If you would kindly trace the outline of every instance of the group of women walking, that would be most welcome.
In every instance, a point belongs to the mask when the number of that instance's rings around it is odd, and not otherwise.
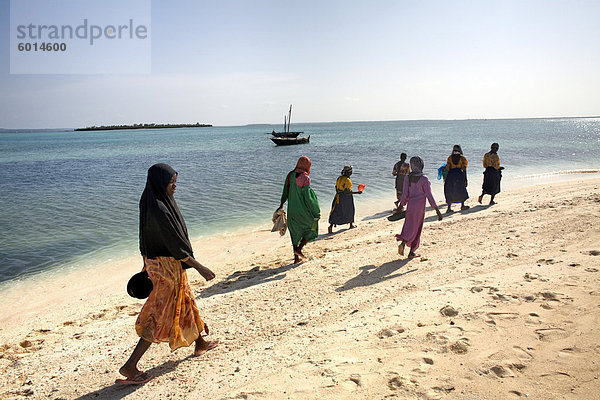
[[[118,372],[126,378],[116,380],[121,384],[140,384],[148,381],[152,378],[138,369],[137,364],[152,343],[168,342],[172,351],[195,343],[194,356],[201,355],[217,346],[219,341],[206,341],[201,333],[209,334],[208,325],[202,320],[187,278],[187,269],[194,268],[207,280],[213,279],[215,274],[195,259],[185,223],[174,197],[177,185],[177,172],[167,164],[156,164],[149,168],[145,188],[140,199],[139,240],[143,264],[142,272],[149,283],[131,279],[128,291],[135,296],[150,286],[149,293],[139,296],[147,299],[136,321],[135,328],[140,338],[132,354]],[[418,256],[415,252],[419,246],[427,201],[436,211],[439,221],[443,218],[433,197],[429,180],[423,173],[424,162],[419,156],[412,157],[406,164],[406,154],[402,154],[400,162],[395,165],[393,173],[396,177],[397,204],[399,209],[407,208],[402,233],[396,235],[399,254],[404,255],[405,247],[410,247],[409,258]],[[310,174],[311,162],[307,156],[301,156],[295,168],[287,174],[277,212],[288,202],[287,223],[293,247],[294,263],[300,263],[306,258],[303,252],[304,245],[317,238],[320,209],[317,197],[311,186]],[[344,166],[335,184],[336,191],[330,213],[328,231],[331,235],[334,226],[348,224],[350,229],[355,228],[354,219],[355,210],[353,194],[361,194],[362,190],[354,191],[350,177],[353,171],[352,166]],[[461,209],[468,208],[463,204],[468,197],[466,169],[468,164],[459,145],[455,145],[445,167],[448,171],[444,189],[449,213],[452,203],[461,203]],[[500,190],[501,169],[497,153],[499,144],[494,143],[490,152],[485,154],[483,162],[485,168],[483,190],[478,202],[486,194],[492,195],[490,204],[494,204],[494,197]],[[146,285],[137,289],[135,285]]]
[[[425,199],[429,201],[431,207],[435,209],[438,216],[438,220],[442,220],[442,216],[432,195],[429,181],[426,176],[422,175],[423,161],[420,157],[411,157],[409,168],[405,165],[406,154],[402,153],[400,161],[395,164],[392,174],[396,176],[397,205],[400,212],[407,205],[404,225],[401,234],[396,235],[396,240],[400,242],[398,246],[398,254],[404,255],[405,246],[410,247],[409,258],[417,257],[416,250],[419,246],[426,204]],[[460,203],[462,211],[470,208],[464,203],[469,197],[467,190],[468,183],[467,176],[467,169],[468,163],[460,145],[454,145],[451,153],[443,167],[445,180],[444,185],[444,193],[447,206],[446,213],[452,213],[452,204]],[[484,154],[483,165],[485,169],[481,195],[477,198],[480,204],[485,194],[491,195],[490,205],[495,204],[494,199],[495,195],[500,192],[501,168],[497,152],[500,146],[496,143],[492,143],[490,152]]]

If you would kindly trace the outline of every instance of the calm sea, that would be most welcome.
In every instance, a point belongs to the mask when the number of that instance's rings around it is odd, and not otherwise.
[[[312,159],[311,178],[322,208],[328,211],[334,191],[335,180],[345,163],[354,165],[353,181],[368,186],[360,201],[393,193],[392,167],[401,152],[421,156],[425,162],[425,172],[438,185],[436,169],[446,160],[454,144],[460,144],[470,163],[470,173],[481,173],[481,158],[492,142],[499,142],[501,162],[506,168],[504,180],[526,175],[600,168],[600,118],[562,118],[550,119],[367,122],[296,124],[292,128],[311,135],[310,144],[277,148],[265,133],[281,127],[270,125],[179,129],[85,132],[0,133],[0,231],[0,283],[44,271],[90,265],[136,252],[138,233],[138,201],[145,184],[147,170],[153,163],[166,162],[179,172],[176,198],[193,238],[267,223],[279,202],[284,178],[302,154]]]

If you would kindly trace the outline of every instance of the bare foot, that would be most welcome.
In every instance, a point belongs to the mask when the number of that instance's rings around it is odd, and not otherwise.
[[[398,254],[402,256],[404,255],[405,244],[403,241],[402,243],[398,245]]]
[[[195,349],[193,355],[193,356],[197,357],[202,355],[218,346],[219,342],[218,340],[212,341],[206,341],[200,338],[196,341],[196,344]]]
[[[480,195],[478,198],[478,201],[481,205],[482,201],[482,197],[484,196]]]
[[[351,223],[349,229],[352,229],[357,227],[355,224]]]
[[[294,264],[298,264],[303,262],[307,258],[300,252],[296,251],[295,253],[294,251]]]
[[[333,227],[331,224],[328,228],[328,234],[332,234],[333,233],[332,231]]]
[[[489,205],[494,205],[497,203],[494,201],[490,201]]]
[[[130,367],[126,365],[125,365],[119,369],[119,373],[129,379],[132,380],[137,378],[144,373],[136,368],[137,367]]]
[[[409,253],[407,257],[410,259],[418,257],[420,257],[420,255],[412,252],[413,251],[409,252]]]
[[[123,379],[117,379],[115,380],[115,384],[122,385],[140,385],[149,382],[152,378],[153,377],[147,374],[148,373],[140,372],[137,376],[129,378]]]

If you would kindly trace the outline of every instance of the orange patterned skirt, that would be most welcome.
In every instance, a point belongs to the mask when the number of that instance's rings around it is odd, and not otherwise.
[[[172,351],[182,347],[191,345],[199,336],[205,326],[201,318],[189,284],[186,271],[182,268],[181,263],[172,257],[157,257],[156,259],[145,259],[145,268],[153,284],[153,288],[136,321],[136,332],[142,338],[150,343],[168,342]]]

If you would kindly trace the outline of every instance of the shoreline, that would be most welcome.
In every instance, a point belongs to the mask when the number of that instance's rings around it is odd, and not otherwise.
[[[8,281],[0,282],[0,295],[16,286],[33,286],[48,279],[59,279],[66,275],[74,275],[98,269],[115,264],[122,264],[136,258],[140,258],[136,243],[136,250],[130,251],[122,249],[115,253],[110,253],[93,258],[88,255],[80,256],[76,260],[52,267],[50,270],[30,273]],[[580,169],[576,170],[564,170],[545,173],[525,175],[513,177],[508,181],[505,177],[502,182],[502,192],[498,195],[517,189],[580,179],[592,179],[600,176],[600,170],[594,169]],[[202,241],[235,241],[235,238],[247,236],[263,231],[270,231],[272,224],[268,221],[260,224],[252,223],[217,232],[191,238],[192,247],[202,258]],[[362,201],[359,196],[355,196],[357,222],[368,215],[381,213],[388,209],[391,214],[395,192],[391,190],[386,194],[379,194],[366,201]],[[466,204],[477,204],[477,199],[483,178],[480,174],[470,174],[469,179],[469,189],[470,197]],[[444,206],[443,181],[434,177],[429,179],[432,185],[432,191],[441,212]],[[320,199],[321,213],[319,238],[325,234],[327,222],[331,199]],[[77,267],[76,264],[86,264],[82,267]],[[429,203],[426,209],[430,209]]]
[[[293,266],[289,238],[264,230],[223,238],[212,238],[192,243],[201,262],[216,270],[216,280],[206,283],[193,271],[188,274],[203,318],[211,327],[211,336],[222,341],[220,347],[197,360],[188,359],[189,348],[170,353],[165,344],[152,346],[139,365],[155,378],[146,385],[127,389],[114,387],[117,369],[129,355],[137,340],[133,325],[143,301],[127,297],[125,281],[142,266],[137,256],[101,265],[84,275],[77,271],[62,279],[37,282],[32,293],[16,292],[0,299],[0,370],[6,378],[0,387],[0,397],[91,398],[206,397],[219,399],[250,398],[334,399],[341,398],[464,398],[475,394],[482,397],[589,398],[600,389],[597,341],[600,329],[597,307],[600,290],[599,224],[600,178],[597,174],[551,183],[533,185],[502,191],[495,206],[476,205],[466,212],[457,212],[437,222],[431,209],[427,211],[419,259],[409,260],[397,255],[393,236],[403,225],[385,220],[393,201],[357,207],[357,229],[336,228],[333,235],[322,235],[305,249],[309,261]],[[328,228],[322,222],[320,233]]]
[[[39,290],[55,291],[66,288],[75,288],[74,292],[80,294],[82,300],[89,301],[95,295],[106,294],[107,289],[113,295],[125,294],[125,287],[129,277],[141,269],[141,255],[136,251],[123,256],[96,262],[84,267],[57,268],[47,272],[41,272],[15,280],[0,283],[0,327],[11,314],[5,304],[20,304],[19,299],[27,298],[29,293],[34,293]],[[253,247],[265,251],[270,248],[291,247],[288,233],[282,238],[270,230],[272,226],[270,221],[263,224],[238,227],[219,233],[192,238],[191,243],[198,260],[210,268],[212,264],[222,262],[227,255],[240,256],[243,250],[235,250],[242,243],[242,248]],[[503,184],[502,192],[497,196],[500,202],[503,194],[518,190],[556,183],[600,178],[600,171],[594,170],[562,172],[524,176]],[[362,204],[356,195],[355,197],[357,224],[363,223],[376,219],[384,218],[391,214],[395,193],[390,191],[389,195],[380,195]],[[330,205],[328,199],[321,202],[321,219],[319,223],[319,240],[327,239],[327,221]],[[432,191],[440,210],[444,212],[442,181],[430,179],[432,183]],[[104,277],[103,283],[95,287],[89,287],[82,284],[87,275]],[[40,304],[16,307],[20,312],[43,308],[48,299],[44,299]],[[469,192],[473,192],[473,187],[481,187],[482,177],[469,178],[470,185]],[[466,201],[472,206],[477,204],[478,191]],[[57,303],[61,303],[60,295],[49,295]],[[123,286],[120,292],[113,288]],[[427,202],[427,212],[432,210]],[[344,230],[344,227],[337,227],[336,230]],[[191,276],[190,280],[201,278]],[[0,329],[0,339],[4,338]]]

